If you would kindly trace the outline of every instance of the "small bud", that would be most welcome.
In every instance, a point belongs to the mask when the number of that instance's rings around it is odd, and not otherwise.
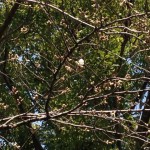
[[[20,33],[24,33],[24,34],[28,32],[28,28],[24,26],[25,27],[22,27],[20,31],[22,32]]]
[[[131,79],[131,78],[130,74],[126,74],[125,78],[127,79]]]
[[[33,98],[34,100],[38,100],[39,96],[37,95],[36,94]]]
[[[65,69],[70,72],[72,72],[73,71],[71,67],[69,66],[65,66]]]
[[[66,108],[66,104],[63,104],[62,107],[65,108]]]
[[[94,81],[91,81],[91,85],[94,85]]]
[[[77,96],[81,99],[83,99],[85,97],[82,95]]]

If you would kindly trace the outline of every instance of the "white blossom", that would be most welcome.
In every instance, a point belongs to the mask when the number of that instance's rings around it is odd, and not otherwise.
[[[78,63],[80,66],[84,66],[84,60],[83,59],[79,59]]]

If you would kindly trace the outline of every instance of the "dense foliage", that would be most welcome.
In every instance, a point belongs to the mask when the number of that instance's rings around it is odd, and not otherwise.
[[[96,150],[100,149],[105,150],[125,150],[150,149],[150,143],[149,135],[150,131],[149,125],[150,113],[149,72],[150,52],[150,2],[146,0],[62,0],[6,0],[0,2],[0,141],[2,149],[19,149],[26,150],[33,149],[40,150],[44,149],[61,150]]]

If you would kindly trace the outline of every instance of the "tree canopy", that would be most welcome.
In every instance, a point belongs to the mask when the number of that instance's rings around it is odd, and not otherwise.
[[[16,149],[27,150],[31,149],[40,150],[44,149],[61,150],[96,150],[100,149],[105,150],[142,150],[150,148],[150,83],[150,15],[150,1],[146,0],[52,0],[6,0],[0,2],[0,149]]]

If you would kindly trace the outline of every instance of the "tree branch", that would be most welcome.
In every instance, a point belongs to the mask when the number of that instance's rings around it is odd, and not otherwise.
[[[14,16],[19,7],[20,3],[22,0],[17,0],[16,2],[11,9],[8,15],[3,24],[0,28],[0,42],[1,44],[1,40],[4,34],[8,27],[11,23]]]

